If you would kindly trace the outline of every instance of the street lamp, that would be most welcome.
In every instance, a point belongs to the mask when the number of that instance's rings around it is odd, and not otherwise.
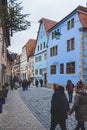
[[[55,32],[56,39],[58,39],[59,41],[61,34],[59,30],[58,28]]]

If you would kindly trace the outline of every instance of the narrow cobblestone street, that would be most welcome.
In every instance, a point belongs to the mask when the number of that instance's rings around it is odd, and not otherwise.
[[[50,102],[51,104],[51,99],[53,92],[53,90],[52,89],[42,88],[40,88],[32,87],[27,90],[29,91],[22,91],[22,89],[19,90],[20,95],[24,102],[27,106],[32,112],[36,117],[43,125],[47,130],[49,130],[50,126],[50,115],[51,117],[50,112],[51,105]],[[71,116],[68,116],[67,123],[67,130],[74,130],[74,129],[76,125],[76,121],[74,116],[74,112]],[[57,126],[57,129],[60,130],[59,126]],[[86,122],[85,125],[87,125]]]
[[[3,111],[4,112],[0,113],[0,130],[46,130],[43,126],[36,118],[24,103],[20,97],[18,91],[19,90],[9,90],[9,91],[8,95],[6,99],[6,103],[3,106]]]

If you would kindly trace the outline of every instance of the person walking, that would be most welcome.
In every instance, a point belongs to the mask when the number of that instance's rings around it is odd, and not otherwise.
[[[38,87],[38,80],[36,78],[35,82],[35,86]]]
[[[28,90],[28,84],[27,79],[24,79],[22,83],[23,92],[24,90]]]
[[[85,121],[86,123],[87,119],[87,95],[86,90],[82,87],[84,86],[79,86],[76,90],[76,94],[74,99],[74,103],[69,113],[70,116],[75,110],[75,117],[77,121],[77,125],[75,129],[76,130],[80,130],[81,127],[81,130],[86,130],[84,124]]]
[[[28,86],[30,89],[31,81],[31,80],[26,81],[28,82]]]
[[[71,80],[68,80],[67,82],[66,89],[68,93],[69,104],[70,103],[72,103],[73,93],[74,85]]]
[[[51,125],[50,130],[55,130],[55,129],[58,123],[59,125],[60,123],[60,126],[62,130],[66,130],[66,124],[67,114],[69,110],[69,105],[66,94],[64,92],[64,87],[62,86],[56,85],[58,84],[53,84],[54,93],[53,94],[51,101]]]
[[[41,78],[39,81],[40,83],[41,88],[43,85],[43,80]]]
[[[83,82],[81,81],[83,80],[80,80],[76,83],[75,90],[76,88],[76,92],[79,88],[83,88],[84,86]]]

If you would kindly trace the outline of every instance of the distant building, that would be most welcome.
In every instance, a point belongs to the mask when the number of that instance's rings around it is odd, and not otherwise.
[[[20,77],[23,81],[23,79],[28,79],[27,72],[27,59],[26,50],[26,46],[25,44],[22,48],[22,51],[20,55]]]
[[[39,81],[41,78],[43,81],[44,85],[47,84],[47,44],[48,34],[48,30],[58,22],[53,21],[48,19],[43,18],[38,22],[40,23],[39,27],[36,41],[36,45],[34,55],[34,79],[37,79]]]
[[[6,21],[1,21],[2,13],[3,15],[3,10],[0,9],[0,87],[1,89],[2,85],[4,85],[6,81],[6,73],[7,63],[6,65],[7,61],[6,63],[7,59],[7,47],[10,46],[10,41],[9,30],[7,26],[6,25]],[[1,6],[4,7],[2,6],[7,5],[7,0],[0,0],[0,8]]]
[[[72,80],[72,81],[75,85],[79,79],[82,79],[82,81],[87,82],[87,8],[80,6],[79,6],[69,14],[63,19],[60,21],[53,27],[49,30],[48,48],[48,83],[49,85],[55,83],[66,85],[67,80]],[[58,30],[61,34],[61,35],[60,39],[56,39],[56,34],[58,34]]]
[[[11,64],[13,65],[11,65],[12,69],[12,77],[14,78],[15,77],[19,79],[20,77],[20,57],[17,53],[13,53],[11,54],[12,60]]]
[[[12,66],[11,62],[12,64],[12,59],[11,54],[8,50],[7,52],[7,56],[6,63],[6,70],[5,81],[6,83],[10,83],[12,76]]]
[[[36,45],[36,40],[34,39],[29,39],[29,40],[26,44],[26,48],[27,62],[27,77],[29,81],[30,79],[33,83],[34,77],[34,52]]]

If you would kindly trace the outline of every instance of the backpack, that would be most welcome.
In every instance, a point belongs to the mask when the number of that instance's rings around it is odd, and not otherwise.
[[[68,90],[69,92],[73,92],[73,84],[69,84],[68,86]]]

